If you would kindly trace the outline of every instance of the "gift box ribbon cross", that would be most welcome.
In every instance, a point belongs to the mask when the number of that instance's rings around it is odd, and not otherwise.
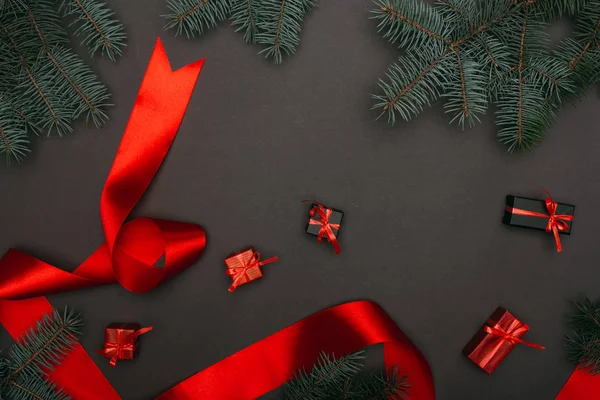
[[[102,354],[106,357],[110,357],[110,366],[115,367],[118,359],[122,359],[126,353],[133,353],[135,348],[134,344],[136,339],[143,334],[152,330],[154,328],[150,327],[141,328],[132,333],[129,332],[125,329],[114,329],[116,338],[111,338],[105,342],[104,349],[98,350],[98,354]]]
[[[260,261],[260,253],[254,251],[252,255],[248,260],[243,253],[235,255],[234,257],[237,262],[232,266],[228,266],[227,273],[233,280],[233,282],[229,289],[229,292],[233,292],[238,286],[256,279],[260,278],[262,274],[260,267],[278,260],[277,256],[272,257],[264,261]]]
[[[519,320],[514,320],[506,330],[496,324],[494,327],[486,326],[484,327],[484,331],[489,334],[497,337],[494,347],[488,352],[481,362],[481,365],[487,365],[506,341],[510,342],[513,347],[518,343],[541,350],[545,349],[545,347],[529,342],[524,341],[519,337],[529,330],[529,324],[522,324]]]
[[[332,209],[326,208],[321,204],[315,201],[316,209],[315,207],[311,208],[310,212],[310,216],[309,225],[321,225],[317,238],[321,244],[323,236],[326,236],[326,240],[332,244],[337,254],[341,253],[341,249],[339,245],[335,234],[332,229],[340,229],[340,224],[333,224],[329,223],[329,218],[332,213]],[[319,219],[315,219],[315,213],[318,215]]]
[[[559,231],[568,231],[568,226],[567,221],[573,221],[573,215],[566,215],[556,214],[558,203],[553,201],[549,191],[543,190],[548,194],[548,198],[545,199],[545,202],[548,214],[540,213],[522,209],[506,206],[506,210],[510,213],[517,215],[536,217],[544,218],[548,218],[548,222],[546,228],[546,232],[553,232],[556,244],[557,251],[561,253],[562,247],[559,236]]]

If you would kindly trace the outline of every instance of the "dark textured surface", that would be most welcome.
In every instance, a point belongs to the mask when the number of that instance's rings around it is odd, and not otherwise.
[[[369,0],[326,1],[306,20],[298,55],[277,68],[255,54],[260,48],[246,45],[227,23],[196,40],[176,38],[162,30],[165,5],[163,0],[109,1],[127,28],[130,46],[118,64],[95,59],[92,64],[114,93],[110,122],[100,131],[81,125],[73,136],[35,141],[36,152],[24,165],[1,170],[0,249],[14,246],[71,271],[103,241],[98,209],[100,195],[157,35],[161,35],[174,68],[203,57],[208,58],[180,130],[166,161],[134,214],[202,223],[208,233],[208,250],[197,264],[151,293],[134,296],[117,285],[52,296],[54,306],[68,304],[82,311],[87,322],[83,344],[124,400],[150,399],[189,375],[310,314],[331,305],[355,299],[372,299],[382,305],[427,357],[433,371],[439,400],[552,400],[572,371],[562,348],[568,302],[584,294],[598,297],[598,263],[600,116],[598,94],[592,93],[575,108],[566,108],[542,145],[530,154],[509,155],[497,142],[491,116],[475,129],[464,132],[449,124],[438,105],[413,122],[391,127],[373,120],[368,96],[398,52],[376,34],[375,23],[367,19]],[[545,345],[549,349],[541,352],[520,345],[491,376],[479,371],[460,351],[499,304],[532,327],[524,339]],[[577,205],[577,217],[571,237],[563,236],[564,253],[556,254],[551,234],[501,225],[506,194],[541,197],[536,185],[546,186],[559,201]],[[104,326],[112,322],[139,322],[156,328],[143,337],[140,358],[112,369],[94,351],[101,346]],[[340,256],[304,232],[308,206],[300,200],[315,199],[345,212]],[[229,294],[230,279],[225,275],[224,256],[251,244],[266,256],[279,255],[280,261],[265,268],[265,277]],[[9,345],[8,335],[3,333],[1,347]]]

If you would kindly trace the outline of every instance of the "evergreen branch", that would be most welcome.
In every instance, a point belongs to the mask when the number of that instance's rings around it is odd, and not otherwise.
[[[593,44],[597,40],[596,37],[600,29],[600,17],[594,29],[590,34],[589,40],[587,42],[584,46],[580,53],[575,56],[569,63],[569,69],[576,69],[579,64],[584,56],[588,51]]]
[[[253,43],[256,41],[256,37],[258,33],[259,16],[259,0],[232,0],[231,11],[231,17],[232,25],[236,26],[236,32],[244,31],[244,40],[248,43]]]
[[[377,27],[379,33],[384,32],[382,36],[392,43],[402,47],[406,47],[409,51],[424,47],[431,48],[442,49],[452,43],[443,35],[445,27],[444,19],[437,11],[418,0],[374,0],[376,7],[371,12],[375,15],[371,18],[380,20]]]
[[[93,0],[62,0],[61,9],[63,16],[74,18],[70,25],[76,28],[74,34],[82,38],[82,42],[88,49],[91,56],[94,56],[98,52],[106,56],[113,61],[123,53],[123,49],[126,45],[126,35],[123,26],[118,20],[114,19],[114,13],[103,3]]]
[[[176,28],[176,34],[179,35],[185,34],[188,38],[202,34],[205,29],[216,27],[218,23],[227,19],[230,14],[231,8],[230,0],[170,0],[166,3],[170,13],[162,16],[169,21],[165,28]]]
[[[590,300],[586,298],[583,302],[578,302],[574,304],[576,309],[569,319],[569,326],[572,331],[565,339],[567,350],[569,360],[579,365],[580,368],[590,369],[593,374],[600,374],[600,308]]]
[[[68,84],[67,91],[67,96],[71,98],[71,104],[79,104],[74,111],[73,117],[77,118],[82,112],[87,111],[88,120],[91,117],[96,127],[100,127],[108,118],[107,114],[99,107],[104,107],[110,96],[105,86],[100,83],[91,70],[85,65],[81,59],[60,45],[54,48],[50,47],[52,43],[60,43],[60,41],[48,39],[47,31],[52,27],[48,24],[41,25],[37,13],[28,7],[27,14],[29,21],[35,29],[36,35],[42,45],[42,50],[51,63],[45,70],[44,74],[55,74],[54,82],[63,87],[67,85],[61,85],[63,81]]]
[[[77,341],[75,337],[79,332],[82,322],[80,317],[69,310],[65,309],[64,313],[55,311],[46,315],[36,323],[36,327],[31,329],[17,342],[12,346],[8,353],[8,358],[0,359],[0,395],[7,399],[54,400],[67,400],[71,398],[61,390],[53,383],[46,380],[48,373],[68,355]]]
[[[22,160],[29,153],[29,141],[25,124],[23,119],[18,116],[14,111],[11,106],[3,102],[0,106],[0,152],[5,158],[7,165],[13,160],[18,161]]]
[[[321,353],[320,357],[310,373],[300,370],[291,382],[287,382],[284,387],[286,400],[309,400],[321,398],[326,395],[327,391],[335,390],[335,386],[340,380],[343,381],[353,378],[362,368],[363,352],[358,352],[339,358],[330,358],[326,353]]]
[[[524,55],[525,41],[527,25],[527,9],[523,14],[523,22],[521,32],[520,48],[519,53],[518,78],[518,104],[517,111],[518,115],[517,124],[517,145],[520,146],[523,140],[523,81],[524,59]]]
[[[442,65],[447,55],[445,53],[432,59],[431,54],[409,54],[399,57],[398,62],[390,67],[387,75],[388,83],[380,79],[379,86],[382,91],[383,95],[373,95],[372,98],[379,101],[372,107],[383,109],[379,117],[386,113],[388,114],[388,121],[392,124],[396,121],[396,112],[406,121],[419,114],[423,107],[430,105],[430,101],[437,99],[440,95],[440,89],[447,81],[447,77],[443,73]]]
[[[300,38],[301,28],[300,24],[307,12],[311,10],[316,4],[316,0],[263,0],[260,16],[259,31],[256,37],[256,42],[268,46],[258,54],[264,54],[266,58],[272,58],[274,63],[278,64],[282,63],[284,54],[293,55],[300,42]]]
[[[406,376],[399,376],[398,369],[399,368],[395,367],[388,371],[383,373],[375,373],[368,376],[360,382],[358,391],[360,394],[360,400],[404,400],[409,398],[408,390],[410,386],[408,383]]]
[[[0,28],[5,34],[19,62],[20,67],[29,82],[29,86],[25,80],[16,88],[24,91],[24,97],[29,104],[28,107],[36,110],[40,113],[34,123],[42,128],[47,129],[49,134],[55,129],[60,136],[71,131],[70,123],[72,120],[68,111],[62,110],[57,110],[49,98],[47,93],[50,89],[51,82],[46,79],[42,81],[36,71],[32,70],[22,50],[6,26],[0,24]],[[61,96],[56,96],[57,100]]]

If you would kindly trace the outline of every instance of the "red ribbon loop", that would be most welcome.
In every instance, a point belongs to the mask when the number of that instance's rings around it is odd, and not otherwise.
[[[573,215],[557,215],[556,211],[559,203],[553,201],[549,192],[544,189],[548,196],[545,200],[545,202],[548,214],[545,214],[517,208],[506,206],[506,210],[511,214],[535,217],[544,218],[548,218],[548,222],[546,228],[546,232],[553,232],[556,244],[557,251],[562,252],[562,247],[559,235],[559,231],[562,232],[568,230],[568,226],[567,221],[573,221]]]
[[[102,354],[106,356],[110,356],[110,361],[109,363],[111,367],[115,367],[118,359],[122,356],[122,352],[127,351],[134,351],[134,342],[139,336],[152,330],[154,328],[150,326],[151,327],[142,328],[138,330],[123,337],[124,332],[123,329],[117,329],[117,343],[105,343],[104,349],[98,350],[98,354]]]
[[[333,224],[329,223],[329,218],[332,213],[332,209],[326,208],[320,203],[313,200],[312,202],[317,206],[316,208],[312,207],[310,211],[310,217],[309,224],[314,225],[320,225],[320,229],[317,238],[321,244],[323,236],[325,236],[327,241],[331,243],[338,255],[341,251],[337,238],[332,229],[340,229],[340,224]],[[315,219],[315,213],[318,214],[319,219]]]
[[[72,273],[57,268],[18,250],[10,249],[0,260],[0,321],[16,340],[45,314],[53,310],[47,299],[38,296],[118,282],[131,292],[146,292],[193,264],[204,251],[206,240],[204,230],[195,224],[147,218],[137,218],[125,223],[127,217],[143,195],[162,163],[179,128],[204,61],[198,61],[173,71],[161,42],[158,38],[115,159],[103,190],[100,205],[101,218],[106,241]],[[77,344],[73,351],[56,370],[50,372],[50,378],[72,398],[91,400],[115,400],[120,398],[82,347]],[[164,257],[164,268],[154,266]],[[26,299],[21,301],[4,301]]]
[[[251,259],[247,263],[243,257],[239,257],[240,262],[242,265],[242,267],[232,268],[228,268],[226,272],[230,276],[235,277],[233,282],[228,291],[233,292],[241,284],[252,280],[252,278],[248,275],[248,271],[254,268],[258,268],[264,265],[274,262],[278,260],[278,256],[275,256],[263,261],[260,261],[260,253],[255,251]]]

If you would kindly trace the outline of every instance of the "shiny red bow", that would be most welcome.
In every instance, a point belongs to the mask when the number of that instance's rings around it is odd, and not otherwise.
[[[545,347],[532,343],[524,341],[518,337],[528,331],[530,327],[526,324],[523,324],[519,321],[515,319],[511,324],[508,329],[505,330],[500,327],[495,327],[485,326],[483,330],[487,333],[499,337],[493,348],[488,351],[486,355],[481,361],[481,365],[485,365],[489,362],[504,343],[508,340],[513,346],[518,343],[538,349],[545,349]]]
[[[102,354],[106,358],[110,357],[110,366],[115,367],[118,359],[128,359],[132,358],[135,348],[134,344],[139,336],[152,330],[152,326],[139,329],[132,333],[128,333],[125,329],[114,329],[117,337],[112,340],[105,342],[104,349],[98,350],[98,354]]]
[[[260,262],[260,253],[250,249],[228,258],[226,262],[228,268],[226,272],[233,280],[233,282],[229,289],[229,292],[233,292],[238,286],[253,281],[263,276],[260,267],[278,260],[277,256],[268,259]]]
[[[332,229],[340,229],[340,224],[333,224],[329,223],[329,218],[332,213],[332,209],[326,208],[318,202],[312,201],[316,206],[311,208],[310,212],[310,216],[309,225],[319,225],[321,226],[317,237],[319,242],[322,243],[323,236],[326,236],[326,240],[332,244],[335,250],[336,254],[340,254],[341,250],[335,234]],[[315,219],[315,213],[317,213],[320,219]]]
[[[512,214],[519,215],[544,218],[548,218],[548,222],[546,228],[546,232],[553,232],[556,244],[557,251],[562,252],[562,247],[559,236],[559,231],[564,231],[568,230],[568,226],[567,221],[573,221],[573,215],[556,215],[558,203],[553,201],[550,193],[544,189],[548,196],[545,200],[545,202],[548,214],[540,213],[522,209],[506,206],[506,210]]]

